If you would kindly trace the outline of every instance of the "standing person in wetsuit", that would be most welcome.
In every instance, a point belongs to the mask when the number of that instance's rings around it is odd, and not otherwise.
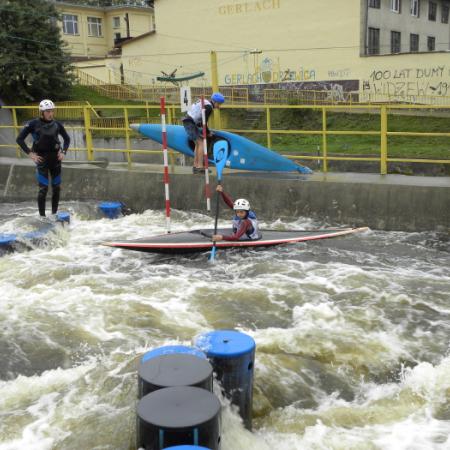
[[[186,132],[190,140],[192,140],[195,144],[194,156],[193,173],[196,174],[200,174],[204,173],[204,164],[202,128],[202,113],[201,100],[199,100],[190,107],[182,121]],[[220,109],[220,105],[224,103],[225,99],[221,93],[213,93],[210,100],[204,100],[205,114],[205,118],[207,130],[207,136],[211,138],[212,134],[208,128],[207,125],[209,118],[214,108]]]
[[[46,196],[48,191],[49,181],[49,174],[51,178],[52,190],[52,215],[57,214],[60,195],[61,173],[61,163],[67,151],[70,144],[70,138],[62,124],[54,119],[55,104],[50,100],[46,99],[41,101],[39,105],[40,117],[27,123],[18,136],[16,142],[29,157],[35,162],[37,170],[37,178],[39,186],[38,201],[38,207],[40,216],[45,217]],[[33,143],[31,149],[25,144],[25,139],[30,133],[33,139]],[[60,134],[64,140],[62,149],[59,137]]]
[[[232,221],[232,225],[233,233],[229,235],[222,235],[218,234],[212,236],[213,241],[219,241],[224,240],[228,241],[249,240],[256,240],[261,238],[258,222],[256,215],[250,208],[250,203],[245,199],[237,199],[234,203],[232,199],[227,193],[223,191],[223,187],[219,184],[216,189],[221,195],[227,206],[235,211],[235,216]]]

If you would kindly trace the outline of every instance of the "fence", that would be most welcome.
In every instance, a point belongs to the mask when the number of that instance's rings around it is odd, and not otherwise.
[[[256,140],[263,138],[267,147],[272,148],[275,140],[288,136],[295,138],[313,136],[317,138],[318,147],[301,153],[297,151],[288,152],[279,150],[282,155],[294,160],[306,160],[321,161],[321,170],[327,173],[330,161],[367,161],[379,163],[379,174],[387,174],[388,163],[415,163],[450,164],[450,139],[450,132],[438,131],[395,131],[389,129],[389,119],[395,123],[395,114],[415,112],[417,123],[423,122],[426,112],[444,115],[444,127],[450,117],[450,105],[444,106],[378,105],[372,105],[369,110],[367,105],[352,105],[345,108],[347,114],[355,115],[354,120],[362,125],[362,113],[366,114],[370,113],[372,129],[357,129],[350,127],[343,129],[331,129],[330,120],[343,112],[343,106],[321,105],[273,105],[265,104],[257,107],[263,116],[260,121],[264,122],[264,127],[240,128],[232,128],[232,120],[226,130],[239,134],[254,135]],[[128,126],[134,122],[159,122],[159,106],[147,104],[133,105],[70,105],[58,106],[57,114],[59,118],[64,114],[68,117],[73,117],[82,111],[79,124],[68,124],[67,129],[82,130],[85,138],[85,147],[70,148],[74,151],[86,151],[88,160],[93,160],[96,152],[122,152],[126,154],[128,164],[132,165],[132,155],[138,153],[145,154],[160,153],[159,150],[132,149],[131,138],[139,135]],[[445,158],[435,157],[395,157],[389,156],[389,139],[400,138],[408,139],[413,138],[428,138],[429,153],[437,146],[433,143],[440,138],[445,138],[443,154]],[[294,111],[306,115],[308,111],[313,112],[318,119],[316,125],[312,128],[285,129],[279,125],[274,126],[273,116],[281,111]],[[349,140],[356,135],[376,143],[377,148],[364,155],[342,155],[330,148],[335,138]],[[124,138],[125,148],[121,149],[101,148],[93,148],[93,138],[97,136],[120,136]],[[13,125],[1,125],[0,129],[13,129],[16,136],[20,127],[17,119],[19,111],[21,116],[34,112],[36,107],[22,106],[4,106],[12,111]],[[244,105],[238,106],[228,105],[223,107],[224,111],[233,112],[229,117],[240,116],[235,120],[239,125],[245,122],[240,118],[250,109],[255,111],[255,105]],[[167,124],[179,123],[179,110],[177,105],[168,105]],[[104,114],[112,110],[123,112],[119,117],[100,117],[98,112]],[[16,148],[17,156],[22,156],[15,142],[8,144],[1,144],[0,148]]]

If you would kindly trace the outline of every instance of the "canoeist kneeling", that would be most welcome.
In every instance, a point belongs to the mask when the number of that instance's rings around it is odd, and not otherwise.
[[[255,213],[250,208],[250,203],[245,199],[238,199],[233,202],[232,198],[224,191],[221,185],[218,185],[216,189],[221,195],[227,206],[235,211],[235,215],[232,221],[232,225],[233,233],[229,235],[223,235],[217,234],[212,237],[213,241],[219,241],[224,240],[228,241],[249,240],[257,240],[261,238],[258,225],[258,221]]]

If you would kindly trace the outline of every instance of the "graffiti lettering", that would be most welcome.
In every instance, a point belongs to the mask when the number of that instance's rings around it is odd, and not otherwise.
[[[416,71],[416,77],[419,78],[443,77],[444,67],[445,66],[438,66],[440,67],[424,69],[422,68],[417,68]]]
[[[344,69],[329,70],[327,75],[331,78],[340,78],[349,77],[351,73],[351,70],[348,68]]]
[[[296,71],[288,69],[283,71],[274,71],[266,70],[261,72],[242,74],[244,73],[236,73],[226,74],[224,77],[224,81],[226,85],[243,84],[251,84],[275,82],[284,82],[305,81],[316,80],[316,71],[313,69],[302,69]]]
[[[376,81],[394,79],[406,79],[415,76],[415,78],[429,78],[438,77],[442,78],[444,75],[445,66],[436,66],[438,67],[422,68],[414,68],[416,69],[409,68],[399,69],[375,70],[370,74],[370,78],[372,81]]]

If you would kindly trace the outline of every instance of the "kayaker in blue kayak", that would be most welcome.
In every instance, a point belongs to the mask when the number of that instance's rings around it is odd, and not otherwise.
[[[190,107],[182,121],[183,125],[188,136],[195,144],[194,156],[193,173],[198,174],[204,173],[203,137],[202,136],[202,115],[201,100],[199,100]],[[211,137],[212,134],[208,128],[207,124],[210,116],[214,109],[219,109],[220,105],[224,103],[225,99],[222,94],[217,92],[218,93],[213,93],[210,100],[204,100],[205,116],[207,136]]]
[[[223,191],[223,187],[219,184],[216,189],[221,195],[227,206],[235,211],[235,215],[232,221],[232,225],[233,233],[228,235],[223,235],[217,234],[212,237],[213,241],[219,241],[224,240],[228,241],[249,240],[256,240],[261,238],[259,230],[258,221],[255,213],[251,210],[249,201],[245,199],[238,199],[234,202],[230,195]]]

